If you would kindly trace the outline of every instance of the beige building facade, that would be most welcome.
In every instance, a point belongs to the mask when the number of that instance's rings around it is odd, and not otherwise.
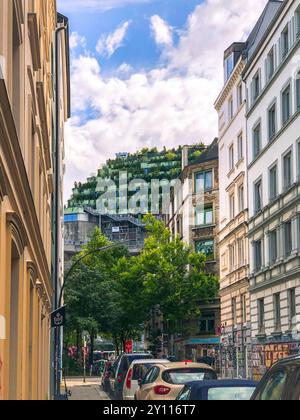
[[[55,109],[55,93],[53,73],[53,60],[54,36],[57,25],[56,0],[1,0],[0,5],[0,329],[0,400],[50,399],[50,314],[53,309],[52,255],[53,251],[52,208],[54,188],[53,147],[54,142],[53,127],[57,122],[54,117]],[[61,78],[64,87],[60,100],[62,104],[68,103],[67,81],[68,76],[67,67],[62,61],[60,66]],[[67,117],[66,105],[63,105],[64,111],[60,118],[64,121]],[[66,42],[62,39],[61,48],[66,52]]]

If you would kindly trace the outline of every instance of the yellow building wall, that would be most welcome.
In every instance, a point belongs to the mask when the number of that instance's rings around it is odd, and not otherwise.
[[[52,63],[52,45],[56,23],[56,0],[0,0],[0,7],[0,329],[5,319],[5,332],[0,330],[0,399],[50,399],[50,334],[49,315],[52,309],[51,260],[51,197],[52,171],[51,164],[52,142],[52,83],[51,79]]]

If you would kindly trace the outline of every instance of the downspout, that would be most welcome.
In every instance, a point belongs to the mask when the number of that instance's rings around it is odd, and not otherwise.
[[[60,88],[59,65],[59,54],[60,50],[59,45],[59,36],[64,30],[67,34],[68,26],[65,25],[55,29],[55,207],[54,211],[55,217],[55,233],[54,256],[55,260],[54,267],[54,292],[55,290],[54,305],[55,309],[58,309],[59,279],[59,255],[60,229],[60,171],[61,155],[60,151],[61,147],[60,128]],[[54,395],[56,396],[60,395],[60,382],[59,378],[60,374],[59,362],[60,352],[59,348],[60,342],[60,333],[59,328],[56,328],[54,338]]]

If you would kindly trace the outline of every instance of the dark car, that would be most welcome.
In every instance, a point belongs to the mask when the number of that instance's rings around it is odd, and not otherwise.
[[[111,370],[110,379],[110,383],[111,395],[113,399],[118,400],[123,400],[123,388],[126,376],[128,371],[131,364],[134,360],[145,359],[153,359],[153,355],[148,353],[133,353],[131,354],[124,354],[119,357],[115,362]]]
[[[259,384],[251,399],[259,401],[300,401],[300,355],[299,355],[280,360],[274,364],[270,370],[265,375]]]
[[[196,381],[187,383],[176,399],[179,400],[205,401],[223,400],[229,401],[236,400],[250,400],[255,390],[258,383],[253,381],[245,380],[206,380],[202,381]]]
[[[110,378],[112,366],[113,362],[109,361],[107,361],[105,365],[102,377],[101,384],[104,392],[109,393],[111,392],[110,385]]]

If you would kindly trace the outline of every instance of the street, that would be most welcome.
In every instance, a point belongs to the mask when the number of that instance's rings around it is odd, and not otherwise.
[[[82,378],[68,378],[67,381],[67,388],[72,392],[72,396],[68,399],[72,401],[81,400],[110,400],[109,396],[104,392],[102,391],[100,378],[87,378],[85,384]]]

